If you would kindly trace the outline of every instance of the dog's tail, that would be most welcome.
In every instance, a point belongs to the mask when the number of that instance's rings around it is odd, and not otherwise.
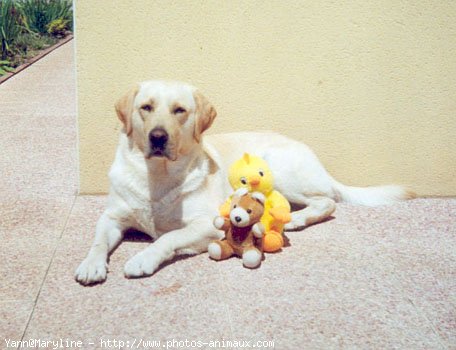
[[[416,197],[415,193],[405,189],[404,187],[397,185],[374,186],[370,187],[356,187],[344,185],[333,179],[333,185],[339,201],[369,206],[375,206],[392,204],[399,201],[415,198]]]

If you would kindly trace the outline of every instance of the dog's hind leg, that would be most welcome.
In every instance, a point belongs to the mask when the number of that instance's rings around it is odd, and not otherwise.
[[[312,224],[317,223],[323,221],[329,217],[335,210],[336,206],[334,200],[330,198],[322,196],[314,196],[310,197],[302,196],[303,197],[294,198],[294,204],[301,205],[305,205],[305,208],[291,213],[292,218],[291,222],[287,223],[284,228],[288,231],[301,229]]]

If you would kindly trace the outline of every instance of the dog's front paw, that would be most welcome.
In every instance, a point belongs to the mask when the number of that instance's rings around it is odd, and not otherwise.
[[[127,278],[131,278],[144,276],[148,276],[153,274],[159,266],[159,264],[154,257],[147,254],[143,252],[140,252],[127,261],[124,268],[124,273]]]
[[[107,263],[104,258],[94,257],[87,257],[79,266],[76,270],[75,275],[75,280],[83,285],[87,285],[91,284],[98,283],[105,281],[107,276]]]

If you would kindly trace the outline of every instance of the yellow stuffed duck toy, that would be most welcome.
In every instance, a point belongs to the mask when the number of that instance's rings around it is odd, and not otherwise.
[[[274,252],[280,250],[283,246],[284,241],[282,236],[284,225],[291,221],[290,204],[284,196],[273,188],[273,175],[266,161],[259,157],[245,153],[242,158],[233,163],[230,168],[228,176],[230,184],[235,191],[241,188],[246,188],[250,192],[260,192],[265,196],[264,211],[261,221],[265,229],[264,238],[264,252]],[[221,216],[228,217],[230,209],[231,197],[220,207],[220,212]]]

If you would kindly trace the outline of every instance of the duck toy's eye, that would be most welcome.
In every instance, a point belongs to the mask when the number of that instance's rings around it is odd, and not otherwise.
[[[247,183],[247,179],[245,177],[241,177],[240,180],[242,184],[246,185]]]
[[[259,174],[262,178],[264,175],[264,171],[263,170],[259,170]]]

